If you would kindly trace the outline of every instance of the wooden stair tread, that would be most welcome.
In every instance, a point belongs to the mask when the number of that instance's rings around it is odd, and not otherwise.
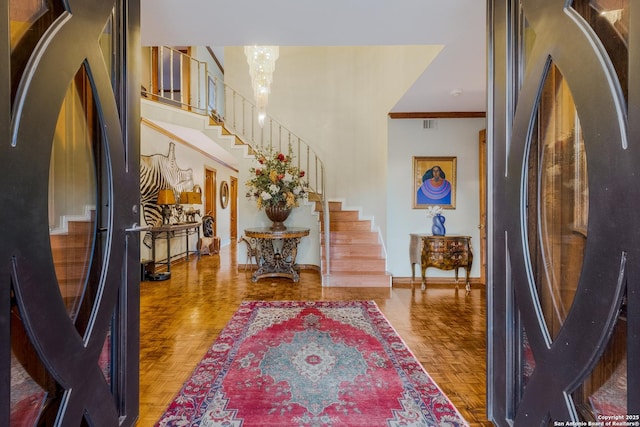
[[[330,222],[345,221],[360,221],[359,215],[359,211],[333,211],[329,216]],[[321,212],[320,215],[321,218],[325,218],[323,212]]]
[[[308,194],[308,199],[309,201],[318,203],[319,202],[322,200],[322,195],[313,191],[310,191]]]
[[[353,232],[336,232],[332,231],[330,234],[330,242],[331,247],[338,245],[362,244],[375,245],[379,244],[378,236],[373,233],[369,232],[365,233]]]
[[[331,260],[330,268],[332,273],[335,272],[356,272],[360,273],[365,272],[374,272],[383,273],[385,270],[386,263],[384,259],[362,259],[358,260],[348,259],[341,259],[337,258]]]
[[[336,245],[332,244],[330,247],[330,252],[332,257],[340,258],[343,257],[352,257],[373,258],[377,259],[380,258],[384,259],[381,247],[379,250],[372,250],[371,245],[367,243],[363,244],[344,244]]]
[[[361,221],[355,222],[357,221],[343,221],[339,222],[330,222],[330,231],[364,231],[369,232],[371,227],[370,223],[366,223]],[[324,231],[324,226],[321,224],[321,230]]]

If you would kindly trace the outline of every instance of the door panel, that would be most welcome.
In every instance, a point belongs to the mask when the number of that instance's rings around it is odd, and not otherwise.
[[[574,301],[582,266],[587,237],[589,189],[587,179],[585,148],[580,124],[570,90],[559,70],[552,63],[543,86],[526,162],[527,184],[526,201],[528,256],[536,293],[550,342],[556,338]]]
[[[237,209],[238,187],[238,180],[234,177],[230,177],[230,233],[231,241],[235,241],[238,239],[237,226]]]
[[[640,312],[636,295],[640,290],[632,265],[637,265],[640,237],[636,219],[630,213],[640,208],[640,178],[636,172],[640,154],[637,124],[639,108],[635,78],[638,65],[629,54],[637,40],[639,20],[632,19],[627,1],[582,0],[571,2],[548,0],[515,0],[508,2],[490,2],[490,125],[488,130],[492,170],[490,198],[490,285],[488,409],[490,418],[498,425],[552,425],[557,421],[595,421],[605,416],[623,416],[639,413],[637,369],[640,342],[632,325],[638,325]]]
[[[86,68],[83,65],[70,85],[62,105],[56,126],[49,169],[48,196],[48,220],[52,255],[55,272],[61,295],[70,318],[75,321],[78,317],[80,304],[87,289],[92,257],[91,251],[96,242],[96,220],[99,216],[96,210],[98,196],[96,179],[98,169],[104,169],[104,164],[97,167],[95,153],[100,156],[101,138],[90,118],[96,109]],[[86,327],[86,319],[79,322],[83,331]],[[97,266],[97,270],[101,270],[103,266]],[[95,290],[88,292],[95,295]]]
[[[139,188],[139,148],[137,127],[126,124],[139,122],[137,62],[128,52],[137,52],[138,6],[136,2],[70,1],[62,3],[51,0],[2,1],[10,17],[0,15],[12,27],[6,44],[12,46],[7,68],[0,68],[0,80],[10,83],[11,90],[1,94],[0,121],[9,125],[0,147],[0,180],[5,183],[4,206],[0,218],[3,241],[0,252],[4,274],[0,275],[0,425],[93,425],[97,426],[132,425],[137,415],[138,335],[139,236],[125,233],[138,218],[139,192],[127,190]]]
[[[486,202],[487,192],[487,149],[486,130],[482,129],[479,134],[479,181],[480,211],[480,220],[479,224],[480,234],[480,241],[479,245],[480,253],[480,283],[487,285],[486,284],[487,256],[486,254],[487,250],[487,206]]]
[[[207,215],[211,215],[214,219],[213,228],[213,235],[217,237],[217,180],[216,171],[212,169],[205,168],[205,211]]]

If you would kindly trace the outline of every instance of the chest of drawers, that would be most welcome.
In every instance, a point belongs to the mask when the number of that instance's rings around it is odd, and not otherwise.
[[[435,236],[434,235],[411,235],[411,252],[412,271],[417,260],[416,253],[419,247],[422,282],[422,288],[426,289],[426,272],[428,267],[432,267],[444,270],[455,270],[456,289],[458,286],[458,272],[459,268],[464,268],[466,275],[466,291],[470,292],[470,281],[469,277],[473,259],[470,236]]]

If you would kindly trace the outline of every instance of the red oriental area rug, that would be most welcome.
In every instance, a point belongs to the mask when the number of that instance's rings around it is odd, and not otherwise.
[[[278,426],[390,426],[468,426],[460,414],[425,371],[373,301],[317,302],[256,302],[243,302],[159,421],[155,426]]]

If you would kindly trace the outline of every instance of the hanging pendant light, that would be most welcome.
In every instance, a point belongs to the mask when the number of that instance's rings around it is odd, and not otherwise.
[[[258,111],[258,120],[261,127],[263,126],[266,115],[266,110],[270,88],[275,68],[275,62],[278,58],[279,54],[279,50],[278,46],[245,46],[244,50],[249,66],[249,73],[251,77],[255,100]]]

